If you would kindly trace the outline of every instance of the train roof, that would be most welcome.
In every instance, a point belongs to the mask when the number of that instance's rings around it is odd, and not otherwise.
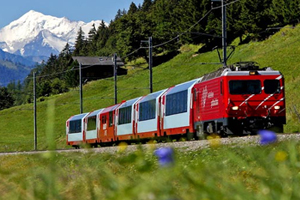
[[[201,82],[212,79],[217,77],[224,76],[240,76],[249,75],[250,70],[251,71],[255,71],[257,74],[266,75],[282,75],[279,71],[275,70],[274,70],[270,67],[259,68],[258,64],[255,62],[239,62],[228,66],[220,68],[217,70],[208,74],[205,74],[201,80]]]
[[[74,121],[83,119],[85,116],[89,114],[90,113],[81,113],[83,114],[79,114],[74,116],[69,119],[69,121]]]
[[[87,116],[89,117],[96,116],[97,115],[105,109],[98,109],[100,110],[96,110],[92,112]]]
[[[137,97],[139,98],[132,99],[125,102],[121,105],[118,109],[130,106],[137,102],[141,97]]]
[[[201,80],[201,78],[197,78],[199,79],[196,79],[186,82],[179,84],[172,88],[167,92],[167,95],[173,94],[178,92],[186,90],[192,86],[196,83]]]
[[[121,103],[114,105],[113,105],[109,107],[103,109],[102,113],[104,113],[112,111],[116,109],[120,104]]]
[[[164,93],[167,89],[163,89],[165,90],[156,91],[158,92],[151,93],[144,97],[140,102],[141,103],[147,101],[154,100],[155,99]]]

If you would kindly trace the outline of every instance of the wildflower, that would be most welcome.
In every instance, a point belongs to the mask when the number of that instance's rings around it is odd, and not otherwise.
[[[128,144],[125,142],[121,142],[120,144],[119,142],[118,149],[119,152],[124,152],[127,148]]]
[[[174,152],[172,148],[170,147],[163,147],[158,149],[153,153],[158,157],[160,166],[169,166],[174,164]]]
[[[287,154],[285,151],[278,151],[275,156],[275,160],[279,162],[282,162],[286,160],[288,155]]]
[[[269,144],[274,143],[277,141],[277,136],[275,132],[268,130],[262,130],[258,131],[258,132],[260,136],[260,143],[261,145],[265,145]]]
[[[221,145],[220,136],[215,134],[213,134],[209,136],[208,135],[207,139],[209,143],[210,146],[214,148],[217,147],[219,147]]]

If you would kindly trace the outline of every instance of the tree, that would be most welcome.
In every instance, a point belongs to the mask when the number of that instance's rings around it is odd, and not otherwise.
[[[79,66],[79,63],[76,61],[75,61],[70,64],[72,65],[67,68],[70,69],[66,72],[65,79],[66,85],[69,87],[75,87],[79,85],[79,75],[78,70],[73,70],[74,68]]]
[[[130,7],[127,14],[130,15],[131,15],[135,14],[138,10],[138,9],[135,3],[132,2],[130,5]]]
[[[274,22],[274,24],[278,24],[278,25],[282,26],[286,25],[290,23],[294,25],[297,23],[299,23],[300,17],[300,1],[298,0],[273,0],[271,5],[270,10],[271,15]]]
[[[272,3],[272,0],[243,0],[239,3],[241,3],[241,11],[238,17],[241,21],[240,23],[243,28],[245,33],[246,32],[253,33],[254,38],[259,39],[264,39],[264,35],[261,33],[265,33],[266,29],[272,24],[272,22],[270,14],[269,9]]]
[[[153,27],[152,34],[154,43],[159,44],[163,43],[170,40],[174,38],[178,35],[179,31],[178,27],[176,23],[178,20],[178,16],[176,16],[174,12],[173,12],[179,4],[179,0],[156,0],[153,5],[152,16],[154,24],[154,29]],[[162,51],[171,50],[171,51],[178,48],[178,44],[174,41],[165,44],[158,49],[154,50],[160,52]]]
[[[143,4],[142,5],[142,11],[147,12],[149,12],[152,5],[152,0],[144,0]]]
[[[101,52],[105,45],[108,39],[110,34],[109,31],[108,27],[106,26],[104,21],[102,20],[98,28],[97,33],[97,37],[98,35],[97,39],[96,44],[98,52],[99,52]],[[103,55],[100,53],[100,54],[98,53],[98,55]]]
[[[37,96],[50,96],[51,92],[51,82],[49,80],[45,80],[37,84]]]
[[[79,28],[81,29],[79,29],[75,43],[75,49],[73,53],[74,57],[75,56],[85,55],[86,53],[86,43],[84,33],[81,27]]]
[[[118,10],[114,20],[115,21],[122,17],[122,12],[119,8]]]
[[[14,99],[14,105],[21,105],[23,102],[24,95],[23,94],[23,88],[20,80],[18,80],[17,83],[14,81],[13,81],[7,85],[7,89],[8,93],[10,93],[11,94],[13,99]]]
[[[94,55],[97,49],[96,43],[98,36],[97,31],[95,27],[95,24],[93,24],[91,29],[90,30],[88,34],[88,38],[87,42],[88,46],[87,49],[88,47],[88,51],[90,55]]]
[[[3,87],[0,87],[0,110],[2,110],[13,106],[14,102],[14,100],[11,93],[8,92],[7,88]]]
[[[57,72],[62,72],[57,76],[61,79],[64,79],[66,75],[66,73],[63,73],[67,70],[70,63],[72,59],[72,53],[71,55],[70,45],[67,43],[66,45],[59,55],[58,58],[57,62],[58,62]]]
[[[55,79],[51,81],[51,94],[59,94],[65,92],[69,91],[68,90],[64,81],[60,80],[59,78],[55,78]]]
[[[177,16],[174,23],[177,25],[178,32],[182,34],[180,38],[181,42],[181,43],[185,44],[186,43],[193,43],[195,44],[204,43],[209,39],[212,37],[208,38],[208,37],[203,35],[202,33],[208,33],[205,29],[207,25],[208,21],[207,18],[203,18],[206,13],[211,9],[211,3],[212,2],[203,0],[199,2],[199,0],[180,0],[173,10],[174,13],[173,16]],[[216,27],[212,28],[216,29]],[[199,20],[202,19],[201,21]]]

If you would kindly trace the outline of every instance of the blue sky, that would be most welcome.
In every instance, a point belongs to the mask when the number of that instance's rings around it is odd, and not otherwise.
[[[48,15],[59,17],[66,17],[73,21],[80,21],[89,22],[93,20],[102,20],[102,19],[106,22],[108,22],[115,17],[118,9],[124,10],[124,7],[127,11],[132,1],[138,6],[138,4],[142,4],[144,0],[6,0],[1,2],[0,13],[0,29],[7,25],[11,22],[19,18],[30,10],[34,10],[42,13]]]

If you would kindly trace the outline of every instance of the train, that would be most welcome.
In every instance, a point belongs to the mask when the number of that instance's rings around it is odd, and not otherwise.
[[[93,111],[72,116],[66,121],[66,130],[67,144],[79,149],[82,144],[88,144],[92,146],[102,146],[114,144],[124,141],[124,142],[148,140],[155,139],[155,140],[184,138],[188,140],[197,139],[205,139],[208,135],[216,134],[221,137],[257,134],[257,131],[264,129],[272,129],[279,133],[283,133],[283,127],[286,123],[286,117],[284,83],[284,77],[282,73],[269,67],[259,68],[258,64],[254,62],[239,62],[222,68],[198,78],[158,91],[104,108]]]

